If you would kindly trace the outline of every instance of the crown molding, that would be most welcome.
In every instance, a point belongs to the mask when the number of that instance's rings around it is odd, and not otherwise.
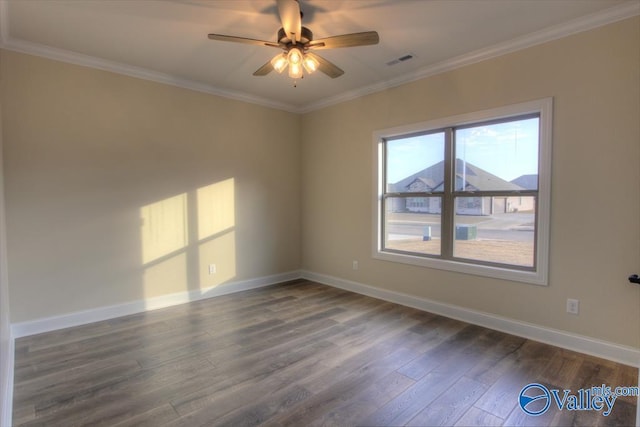
[[[355,99],[435,75],[514,52],[603,26],[636,16],[640,14],[640,1],[633,1],[560,24],[501,43],[465,54],[422,68],[418,70],[387,81],[342,93],[337,96],[323,99],[305,106],[299,109],[299,113],[306,113]]]
[[[12,39],[10,35],[8,13],[8,0],[0,0],[0,48],[116,73],[240,101],[294,113],[307,113],[388,89],[462,67],[524,49],[640,15],[640,1],[633,0],[614,7],[579,18],[501,43],[452,58],[420,69],[393,79],[346,92],[310,103],[301,107],[241,92],[224,89],[199,82],[151,70],[81,54],[74,52],[22,40]]]
[[[0,48],[82,66],[111,72],[200,92],[239,101],[290,112],[297,113],[298,109],[296,106],[269,99],[259,97],[246,93],[219,88],[211,85],[143,68],[78,53],[28,41],[11,38],[9,29],[8,6],[8,0],[0,0]]]
[[[8,50],[87,67],[169,85],[239,101],[294,113],[298,110],[295,106],[241,92],[228,90],[219,88],[199,82],[143,68],[129,65],[52,47],[26,41],[11,39],[0,44],[2,48]]]

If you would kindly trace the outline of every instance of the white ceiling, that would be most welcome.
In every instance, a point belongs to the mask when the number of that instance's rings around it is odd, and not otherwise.
[[[345,74],[334,80],[318,72],[299,81],[296,88],[288,75],[273,72],[266,77],[253,77],[252,73],[277,53],[278,49],[208,40],[207,34],[211,32],[274,41],[280,25],[275,0],[0,0],[0,40],[2,47],[109,70],[293,111],[306,111],[412,80],[447,69],[491,57],[639,14],[640,0],[299,0],[304,14],[303,24],[312,30],[316,39],[347,33],[375,30],[380,34],[380,45],[318,51],[321,55],[345,70]],[[406,54],[414,54],[414,59],[389,67],[387,63]]]

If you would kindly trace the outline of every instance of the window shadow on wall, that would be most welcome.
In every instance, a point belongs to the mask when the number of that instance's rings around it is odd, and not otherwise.
[[[190,300],[197,299],[208,291],[232,280],[236,277],[236,242],[235,181],[233,177],[142,206],[139,211],[140,221],[141,256],[143,267],[143,279],[144,299],[180,292],[188,291]]]

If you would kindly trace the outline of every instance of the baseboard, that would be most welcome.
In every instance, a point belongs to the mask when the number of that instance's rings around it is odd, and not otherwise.
[[[132,302],[30,321],[11,324],[11,333],[13,338],[17,338],[119,317],[228,294],[267,286],[299,278],[303,278],[338,288],[407,306],[508,333],[636,367],[640,367],[640,349],[524,322],[484,312],[469,309],[393,291],[386,290],[353,281],[308,271],[293,271],[284,273],[228,283],[215,287],[192,291],[176,293]]]
[[[14,338],[18,338],[86,324],[181,304],[199,300],[263,287],[300,278],[300,271],[289,272],[246,280],[230,282],[214,287],[176,293],[110,306],[100,307],[93,309],[29,321],[11,324],[11,332]]]
[[[8,354],[5,355],[4,361],[6,366],[3,367],[3,371],[7,374],[1,379],[2,395],[2,402],[0,402],[0,426],[12,426],[13,398],[13,393],[15,354],[14,338],[10,335],[9,337],[7,350]]]
[[[519,321],[489,313],[469,309],[397,292],[382,289],[352,281],[308,271],[302,271],[302,278],[346,290],[440,315],[548,344],[640,368],[640,349],[621,345],[559,330]]]

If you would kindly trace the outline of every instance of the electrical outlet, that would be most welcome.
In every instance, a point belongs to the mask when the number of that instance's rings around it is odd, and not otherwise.
[[[566,308],[567,313],[577,315],[579,314],[579,300],[575,299],[567,299]]]
[[[356,261],[355,259],[352,263],[352,269],[354,270],[358,270],[359,267],[357,259]]]
[[[209,264],[209,275],[212,275],[216,273],[216,265],[214,264]]]

